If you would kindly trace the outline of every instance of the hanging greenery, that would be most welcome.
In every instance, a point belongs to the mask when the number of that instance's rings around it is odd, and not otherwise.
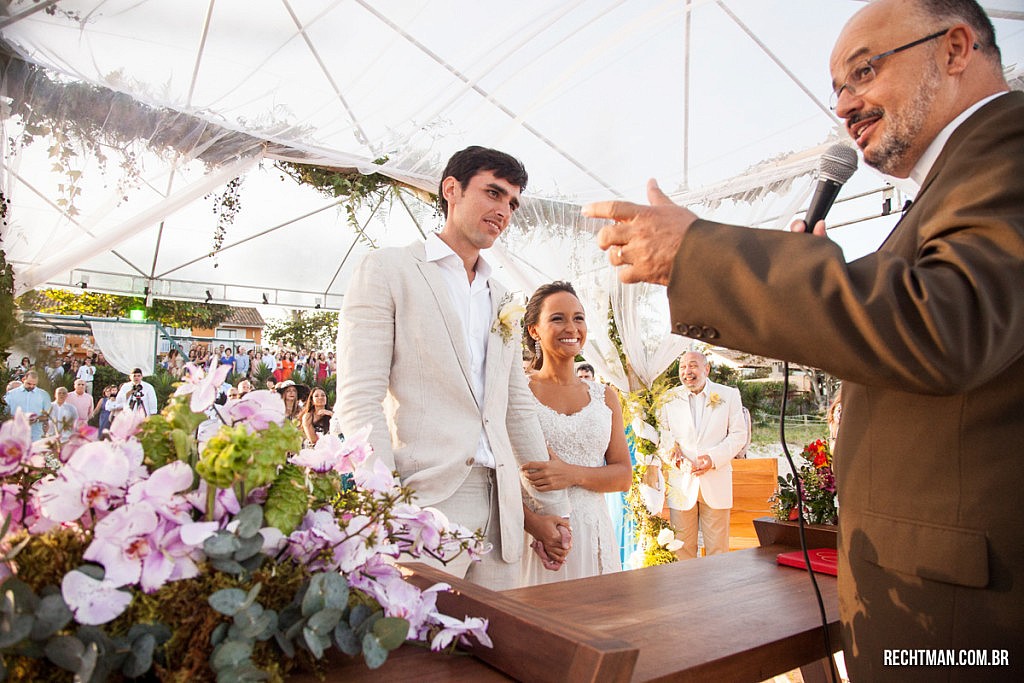
[[[676,557],[658,537],[664,538],[663,530],[674,531],[668,520],[648,510],[641,492],[641,484],[654,482],[654,469],[660,465],[656,458],[652,464],[646,464],[657,451],[657,444],[633,429],[633,444],[637,457],[630,489],[625,499],[634,522],[637,549],[643,554],[643,566],[666,564],[676,561]],[[658,429],[658,415],[667,390],[678,384],[670,368],[656,379],[650,388],[640,388],[627,394],[619,393],[625,424],[647,424],[654,430]],[[611,306],[609,304],[607,318],[609,337],[627,374],[631,373],[629,363],[624,351]]]
[[[7,197],[0,190],[0,366],[5,366],[15,334],[18,321],[15,315],[14,296],[14,288],[15,284],[13,269],[6,261],[6,255],[2,245],[3,236],[6,232],[9,203]]]
[[[217,216],[217,225],[214,232],[212,256],[221,250],[226,236],[227,228],[232,225],[241,209],[241,203],[240,192],[243,181],[242,177],[238,176],[228,182],[222,192],[218,194],[208,194],[205,198],[214,197],[213,213]]]
[[[364,174],[356,170],[342,170],[333,168],[288,162],[278,162],[276,167],[300,184],[310,185],[328,197],[335,198],[346,197],[344,205],[348,222],[362,242],[372,247],[377,246],[360,225],[356,213],[359,208],[369,205],[378,205],[390,196],[399,182],[381,173]],[[385,156],[374,160],[373,164],[380,165],[387,163],[389,157]]]
[[[84,315],[100,317],[128,317],[130,310],[146,306],[143,298],[91,292],[74,293],[65,289],[31,290],[18,298],[17,303],[22,310],[61,315]],[[230,317],[232,310],[228,305],[158,299],[154,299],[147,311],[148,318],[170,327],[192,327],[212,329]]]

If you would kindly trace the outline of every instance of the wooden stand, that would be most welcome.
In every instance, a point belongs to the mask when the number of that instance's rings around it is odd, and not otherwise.
[[[785,545],[794,548],[800,548],[799,529],[799,522],[783,521],[778,520],[773,517],[763,517],[752,520],[760,546],[779,545]],[[837,549],[838,526],[833,525],[805,524],[805,536],[808,549],[819,548]]]

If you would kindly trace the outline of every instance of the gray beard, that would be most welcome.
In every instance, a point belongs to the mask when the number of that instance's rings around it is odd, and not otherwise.
[[[936,96],[940,76],[937,66],[929,61],[930,67],[920,82],[908,108],[902,112],[887,114],[888,122],[887,130],[883,135],[877,148],[869,154],[864,154],[865,162],[885,174],[894,175],[905,162],[912,144],[924,126],[927,116]]]

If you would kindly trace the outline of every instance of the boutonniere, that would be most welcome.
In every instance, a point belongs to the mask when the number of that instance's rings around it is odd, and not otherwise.
[[[511,340],[515,326],[518,326],[525,312],[525,308],[513,294],[507,292],[502,298],[499,303],[497,316],[492,326],[491,333],[499,332],[504,343],[508,344]]]
[[[717,393],[713,392],[709,395],[708,404],[713,408],[723,403],[721,396]]]

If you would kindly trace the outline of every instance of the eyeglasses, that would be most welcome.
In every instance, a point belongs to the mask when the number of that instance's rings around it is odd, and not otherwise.
[[[946,34],[951,29],[947,28],[901,46],[873,56],[853,68],[848,74],[845,82],[833,91],[830,96],[830,108],[834,111],[838,104],[838,99],[844,90],[855,96],[863,93],[876,77],[876,71],[873,64],[887,57],[940,37]]]

